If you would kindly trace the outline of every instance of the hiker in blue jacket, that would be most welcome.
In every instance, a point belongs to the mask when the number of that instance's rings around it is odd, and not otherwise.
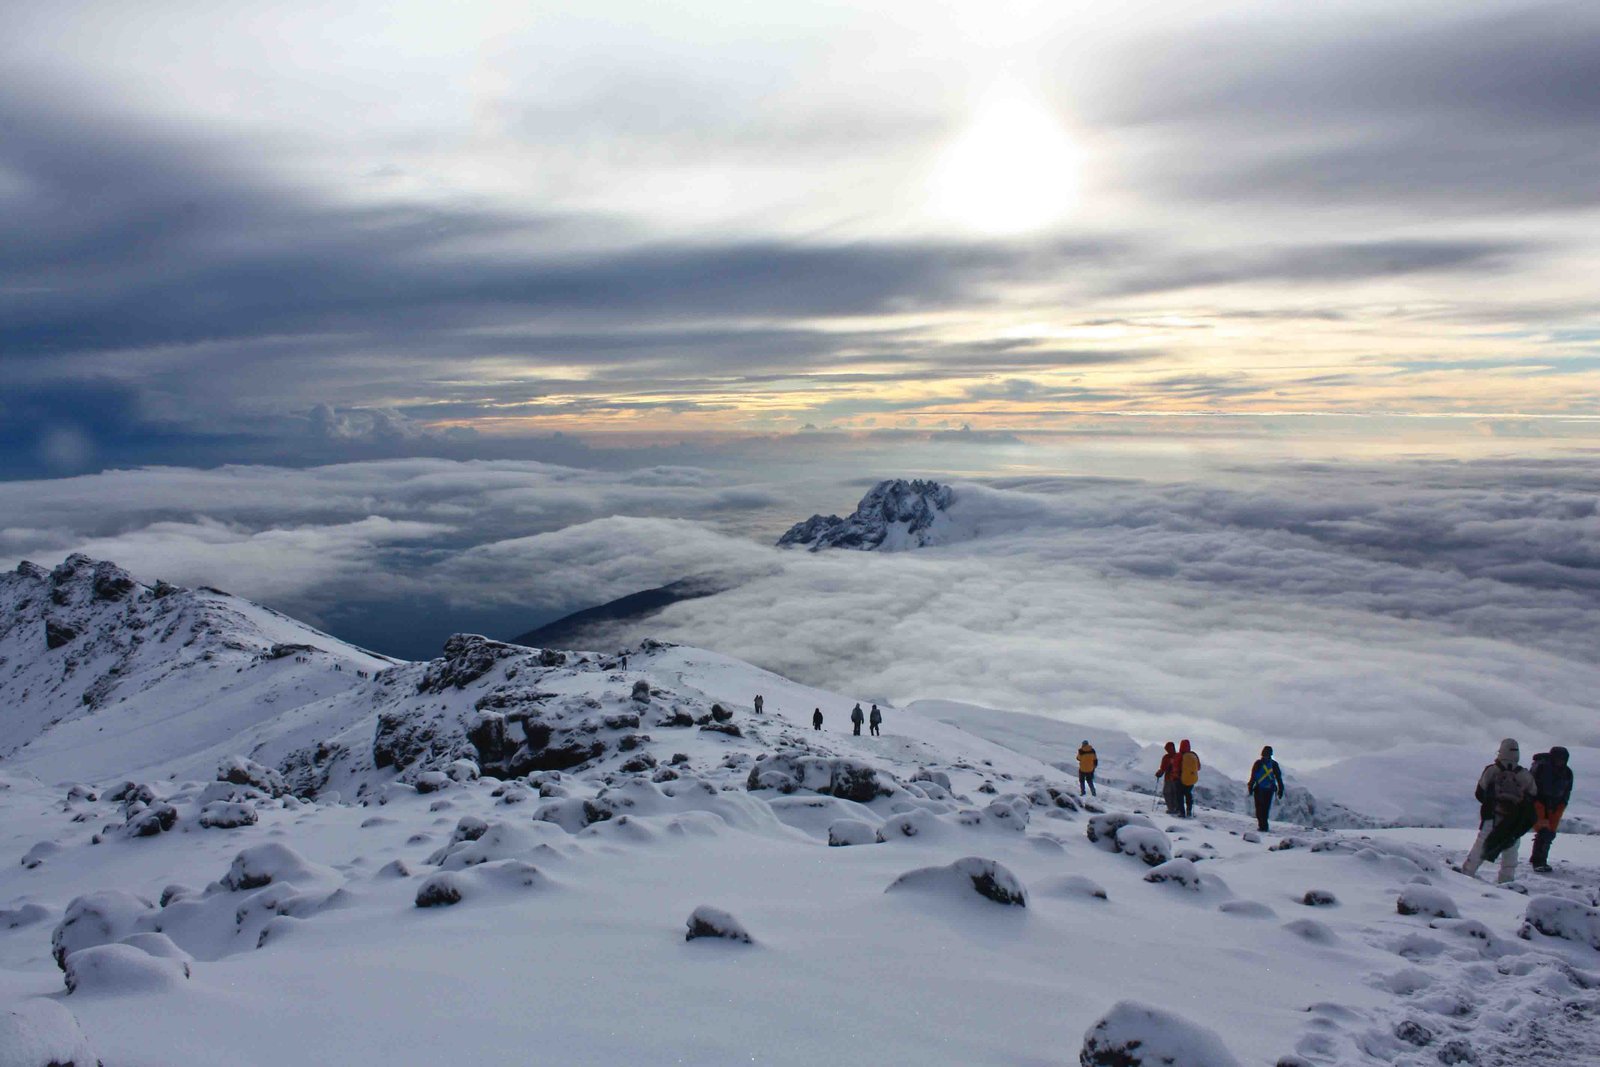
[[[1281,800],[1284,795],[1284,784],[1281,769],[1273,757],[1272,746],[1264,746],[1261,756],[1253,765],[1247,787],[1247,795],[1253,796],[1259,829],[1264,832],[1269,830],[1268,819],[1274,796]]]

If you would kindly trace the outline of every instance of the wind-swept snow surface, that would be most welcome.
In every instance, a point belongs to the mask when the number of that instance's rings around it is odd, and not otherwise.
[[[264,686],[227,741],[202,729],[207,701],[235,692],[208,682],[187,707],[167,681],[170,714],[196,716],[193,738],[163,737],[164,753],[130,744],[125,769],[72,773],[70,745],[32,751],[73,723],[96,767],[114,762],[114,747],[90,740],[152,713],[136,692],[85,711],[58,663],[34,731],[0,772],[0,1020],[41,1049],[90,1050],[110,1067],[529,1061],[569,1064],[753,1063],[1168,1064],[1580,1064],[1600,1058],[1600,951],[1595,941],[1600,838],[1558,838],[1555,873],[1499,888],[1450,871],[1470,840],[1462,830],[1254,830],[1254,820],[1202,804],[1191,821],[1153,813],[1151,797],[1108,783],[1087,799],[1061,764],[1081,729],[944,704],[886,709],[882,737],[851,735],[848,713],[859,697],[809,688],[716,653],[655,643],[612,654],[527,649],[462,634],[433,662],[387,666],[344,648],[265,659],[249,641],[216,673],[200,664],[153,677],[242,680],[273,665],[306,669],[288,686]],[[1139,759],[1132,740],[1091,734],[1112,766]],[[240,607],[241,633],[260,623]]]

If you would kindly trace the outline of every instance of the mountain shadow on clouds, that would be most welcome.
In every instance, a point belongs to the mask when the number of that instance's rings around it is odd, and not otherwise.
[[[724,578],[709,576],[694,576],[659,587],[633,593],[605,603],[580,610],[513,638],[511,643],[538,648],[574,648],[607,643],[619,624],[641,622],[675,603],[711,596],[728,590],[732,585]]]

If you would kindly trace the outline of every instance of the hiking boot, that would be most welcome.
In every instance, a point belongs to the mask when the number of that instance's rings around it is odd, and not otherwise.
[[[1533,870],[1538,873],[1544,874],[1548,874],[1552,873],[1552,867],[1547,864],[1539,864],[1533,866]]]

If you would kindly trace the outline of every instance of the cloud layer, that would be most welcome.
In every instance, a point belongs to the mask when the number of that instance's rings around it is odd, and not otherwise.
[[[897,703],[925,696],[961,699],[1124,729],[1145,740],[1182,732],[1240,757],[1265,739],[1311,761],[1394,745],[1524,735],[1531,742],[1595,743],[1591,698],[1600,680],[1592,622],[1600,608],[1600,479],[1582,455],[1470,462],[1293,463],[1241,466],[1203,481],[1038,475],[959,481],[958,500],[977,536],[959,544],[901,554],[780,552],[771,541],[794,518],[852,504],[862,479],[823,465],[800,477],[668,466],[610,473],[523,462],[392,461],[313,468],[152,469],[0,486],[0,512],[30,520],[0,531],[0,558],[50,561],[75,548],[120,561],[145,576],[217,585],[328,624],[343,637],[422,655],[438,645],[446,625],[510,635],[569,611],[697,574],[719,574],[736,588],[673,606],[647,624],[617,629],[618,644],[648,635],[715,648],[815,683]]]

